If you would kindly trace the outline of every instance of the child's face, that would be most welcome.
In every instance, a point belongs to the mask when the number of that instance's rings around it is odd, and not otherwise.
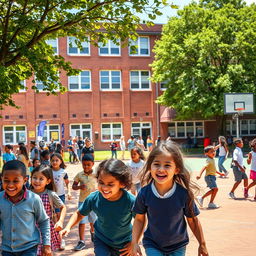
[[[210,158],[214,158],[216,154],[215,150],[214,149],[210,149],[207,153],[204,154]]]
[[[61,158],[60,160],[57,156],[53,156],[51,160],[51,164],[53,169],[56,170],[57,170],[61,167],[60,166],[62,163]]]
[[[27,180],[27,178],[23,177],[21,173],[21,170],[7,170],[9,171],[4,171],[3,177],[2,178],[3,188],[8,195],[8,196],[13,197],[17,196],[22,191],[23,187]]]
[[[244,144],[243,145],[243,141],[236,143],[236,146],[240,148],[242,148]]]
[[[50,158],[50,155],[48,154],[49,155],[45,155],[44,159],[47,160],[51,159]]]
[[[82,161],[82,166],[85,174],[86,173],[90,173],[94,164],[94,162],[90,161]]]
[[[10,153],[11,151],[11,149],[7,147],[5,147],[5,151],[6,153]]]
[[[118,180],[113,176],[102,171],[99,176],[98,179],[98,189],[104,198],[110,201],[114,201],[119,199],[121,194],[122,193],[120,189],[125,187],[125,186],[121,184],[119,180]]]
[[[36,167],[40,166],[40,160],[35,160],[34,163],[34,167]]]
[[[173,176],[179,172],[173,159],[171,154],[167,152],[164,153],[156,156],[151,165],[151,173],[152,177],[157,184],[160,185],[172,185],[173,181]]]
[[[34,192],[39,193],[43,192],[44,191],[46,186],[51,182],[51,180],[46,178],[41,172],[35,172],[31,178],[31,183],[33,187],[34,191]]]
[[[132,150],[131,153],[131,157],[132,161],[136,162],[140,160],[140,155],[136,152],[138,151]]]

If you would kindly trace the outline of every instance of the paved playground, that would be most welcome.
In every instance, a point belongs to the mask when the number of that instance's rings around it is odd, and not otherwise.
[[[217,182],[219,189],[216,199],[216,203],[222,206],[218,209],[214,210],[209,210],[205,208],[201,209],[201,213],[199,217],[202,224],[207,245],[210,256],[251,256],[256,255],[256,245],[255,241],[256,237],[256,201],[254,201],[252,197],[245,199],[243,197],[242,185],[236,190],[235,194],[237,198],[236,200],[229,199],[228,194],[234,182],[233,174],[231,171],[227,178],[218,178]],[[71,232],[68,238],[66,238],[66,250],[64,251],[57,252],[56,255],[93,256],[93,245],[90,241],[89,229],[87,227],[86,236],[87,249],[79,252],[76,252],[72,250],[78,241],[78,230],[77,225]],[[203,165],[205,160],[204,158],[203,158],[186,158],[186,164],[192,172],[193,181]],[[193,235],[189,230],[190,242],[187,248],[186,256],[197,256],[198,243]],[[72,214],[77,208],[78,192],[72,191],[73,198],[71,201],[67,201],[67,211],[66,222]],[[70,178],[71,184],[76,173],[82,170],[81,165],[68,165],[67,170]],[[202,188],[202,194],[206,189],[203,177],[197,182]],[[229,169],[231,159],[229,159],[225,162],[225,166]],[[255,191],[254,187],[249,193],[254,195]],[[206,207],[208,203],[207,198],[205,203]],[[249,174],[249,168],[247,168],[247,174]]]

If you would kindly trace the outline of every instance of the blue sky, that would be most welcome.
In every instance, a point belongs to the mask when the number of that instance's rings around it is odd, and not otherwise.
[[[155,23],[159,24],[163,24],[167,23],[168,19],[168,17],[173,16],[175,15],[177,10],[175,10],[169,7],[164,7],[162,10],[163,15],[162,16],[158,16],[154,22]],[[178,5],[180,9],[181,8],[185,5],[189,4],[192,0],[169,0],[169,2]],[[256,3],[256,0],[244,0],[247,4]]]

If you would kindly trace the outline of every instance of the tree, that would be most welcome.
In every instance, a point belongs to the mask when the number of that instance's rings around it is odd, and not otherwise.
[[[149,6],[149,0],[56,0],[52,1],[46,0],[0,0],[0,99],[0,106],[5,105],[15,105],[12,99],[12,94],[19,92],[19,89],[25,89],[21,81],[29,78],[33,75],[45,84],[45,90],[50,94],[56,94],[56,90],[63,92],[67,89],[59,83],[59,72],[66,72],[67,76],[76,74],[80,71],[72,68],[71,63],[65,61],[63,57],[54,54],[53,48],[46,43],[46,39],[54,39],[59,37],[72,36],[77,38],[76,43],[82,48],[81,42],[85,40],[87,35],[93,45],[110,39],[116,42],[120,39],[123,43],[129,37],[134,39],[136,35],[136,30],[142,21],[138,16],[142,13],[146,13],[150,19],[154,19],[156,15],[160,15],[161,4],[165,3],[165,0],[153,0]],[[35,86],[31,87],[36,90]]]
[[[256,92],[256,4],[248,6],[242,1],[236,0],[208,0],[197,3],[193,2],[179,11],[177,17],[172,17],[164,27],[161,39],[157,42],[154,50],[156,54],[155,59],[152,65],[153,73],[152,79],[156,82],[167,81],[167,90],[156,100],[160,104],[168,106],[176,110],[178,119],[199,118],[209,118],[214,117],[219,118],[224,121],[223,104],[224,106],[224,93],[237,92]]]

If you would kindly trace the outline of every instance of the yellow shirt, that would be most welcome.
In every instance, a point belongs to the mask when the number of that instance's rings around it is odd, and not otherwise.
[[[217,171],[214,158],[211,158],[207,157],[206,162],[206,171],[205,176],[212,175],[214,175],[215,176]]]
[[[93,174],[87,175],[86,175],[83,170],[82,172],[80,172],[75,176],[74,181],[75,182],[79,183],[79,185],[86,185],[86,189],[84,190],[80,189],[79,202],[83,202],[91,192],[95,191],[96,184],[96,180]]]

